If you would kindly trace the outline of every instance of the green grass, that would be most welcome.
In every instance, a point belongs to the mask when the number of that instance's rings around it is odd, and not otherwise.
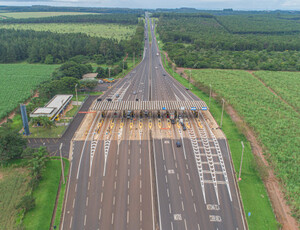
[[[64,198],[66,190],[67,180],[69,171],[69,167],[70,165],[68,160],[67,159],[63,159],[64,161],[64,172],[65,178],[66,183],[64,185],[62,182],[61,187],[61,188],[59,196],[57,208],[56,213],[54,224],[57,228],[60,226],[61,215],[63,206]]]
[[[52,72],[59,66],[55,65],[29,64],[0,64],[0,119],[7,115],[7,114],[13,110],[31,96],[34,89],[43,81],[50,79]]]
[[[46,163],[46,167],[42,175],[42,179],[39,184],[37,188],[34,190],[33,195],[36,200],[36,204],[35,208],[27,212],[24,218],[23,223],[26,229],[49,229],[54,208],[58,189],[61,172],[61,164],[60,160],[51,159]]]
[[[30,125],[29,129],[31,134],[27,137],[30,138],[57,138],[61,137],[62,133],[63,133],[67,126],[58,126],[50,128],[38,127],[31,127]]]
[[[228,114],[225,111],[223,119],[223,125],[222,129],[227,137],[235,169],[236,169],[237,174],[239,169],[242,146],[241,148],[241,141],[243,141],[245,146],[242,173],[242,181],[239,182],[239,186],[246,215],[250,211],[252,216],[246,217],[250,229],[264,230],[267,229],[278,229],[279,225],[276,220],[265,188],[263,182],[257,169],[253,154],[252,155],[250,144],[245,137],[239,130]],[[220,123],[222,105],[212,98],[210,106],[210,111],[218,123]],[[208,104],[209,96],[193,86],[191,91]],[[188,81],[175,72],[174,78],[186,87],[190,86],[189,85]],[[163,63],[166,70],[173,76],[173,71],[170,67],[166,65],[164,55],[162,55]]]
[[[73,108],[66,113],[64,117],[73,117],[76,113],[78,110],[80,106],[74,105],[73,104]]]
[[[86,94],[82,93],[78,93],[78,100],[80,102],[84,101],[87,96]],[[77,101],[76,98],[76,96],[75,93],[72,99],[72,101]]]
[[[67,15],[82,15],[91,14],[96,14],[94,13],[73,12],[20,12],[8,13],[4,13],[0,12],[0,17],[13,18],[17,19],[24,18],[34,18],[49,17]]]
[[[22,197],[29,192],[28,181],[29,183],[28,173],[28,169],[24,168],[19,165],[11,165],[7,167],[0,167],[0,174],[2,178],[0,181],[0,229],[16,229],[16,221],[20,216],[19,210],[16,209],[16,207],[19,203]]]
[[[264,71],[257,71],[253,73],[259,78],[268,86],[274,90],[274,91],[291,105],[299,112],[300,112],[300,96],[299,98],[300,91],[299,86],[300,88],[300,72],[284,72]]]
[[[109,24],[94,24],[84,23],[86,24],[78,23],[65,23],[67,24],[59,23],[31,23],[27,24],[25,23],[23,24],[0,24],[0,28],[11,29],[24,30],[47,31],[61,33],[83,33],[95,37],[114,38],[120,40],[122,39],[127,40],[131,38],[135,33],[137,25],[131,25]]]

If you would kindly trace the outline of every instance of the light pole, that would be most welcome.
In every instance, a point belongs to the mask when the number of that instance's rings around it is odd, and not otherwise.
[[[78,84],[76,84],[75,87],[76,96],[77,106],[78,108],[78,99],[77,88]]]
[[[209,84],[210,88],[209,99],[209,106],[210,108],[211,95],[211,88],[212,88],[211,84]]]
[[[61,143],[59,148],[61,161],[62,175],[63,180],[63,184],[65,184],[64,171],[63,163],[61,150],[63,145],[63,143]]]
[[[191,75],[191,70],[188,71],[190,72],[189,79],[189,90],[191,87],[190,88]]]
[[[239,172],[239,182],[241,179],[241,174],[242,166],[243,158],[244,150],[244,146],[243,141],[241,141],[242,147],[242,151],[241,160]]]
[[[220,128],[222,128],[223,115],[224,107],[224,99],[222,98],[223,105],[222,106],[222,112],[221,117]]]

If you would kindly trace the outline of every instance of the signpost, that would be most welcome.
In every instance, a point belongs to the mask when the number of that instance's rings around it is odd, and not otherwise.
[[[203,112],[204,111],[207,111],[207,107],[202,107]]]
[[[162,107],[162,110],[166,110],[166,107]]]
[[[196,107],[191,107],[192,112],[193,111],[196,111]]]

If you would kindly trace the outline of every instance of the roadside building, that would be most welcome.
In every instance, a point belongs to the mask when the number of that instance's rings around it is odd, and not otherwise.
[[[30,113],[30,117],[39,117],[44,116],[49,117],[50,120],[59,120],[59,118],[64,111],[67,107],[71,101],[73,95],[56,95],[43,107],[36,108],[33,112]]]

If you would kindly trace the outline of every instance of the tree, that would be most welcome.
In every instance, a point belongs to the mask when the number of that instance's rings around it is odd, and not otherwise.
[[[6,124],[1,127],[0,128],[0,162],[2,163],[7,161],[11,159],[15,159],[21,156],[23,150],[26,146],[27,142],[18,132],[10,127],[10,124]]]

